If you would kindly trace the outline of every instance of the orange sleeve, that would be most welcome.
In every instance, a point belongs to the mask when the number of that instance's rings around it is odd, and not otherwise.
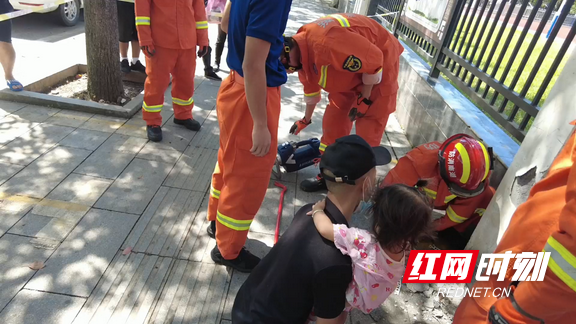
[[[317,104],[321,99],[321,87],[317,84],[312,83],[308,82],[308,81],[303,74],[299,72],[298,74],[300,82],[302,83],[304,90],[304,102],[307,104]]]
[[[138,35],[139,43],[141,47],[153,45],[153,42],[151,34],[151,27],[150,10],[151,0],[135,0],[135,19]]]
[[[208,31],[208,24],[206,16],[206,11],[203,0],[193,0],[194,10],[194,18],[196,25],[197,41],[197,45],[200,47],[209,46]]]
[[[482,194],[478,196],[470,198],[455,198],[447,207],[445,216],[435,221],[434,225],[436,230],[439,231],[462,224],[476,214],[482,216],[490,201],[494,194],[495,190],[491,187],[488,186]]]
[[[409,186],[413,186],[419,181],[419,176],[417,172],[411,159],[404,155],[398,162],[394,168],[390,170],[382,182],[380,187],[396,184],[404,184]]]

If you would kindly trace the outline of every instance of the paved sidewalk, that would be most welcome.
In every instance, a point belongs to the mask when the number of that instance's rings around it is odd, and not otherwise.
[[[215,243],[205,234],[208,190],[218,148],[218,126],[214,107],[219,83],[202,79],[203,68],[200,62],[197,71],[194,116],[204,127],[196,133],[173,124],[169,89],[164,111],[164,140],[160,144],[147,141],[141,113],[128,120],[9,102],[0,102],[0,324],[58,323],[230,323],[230,312],[235,294],[247,276],[214,264],[208,255]],[[303,115],[302,88],[295,76],[283,87],[280,141],[320,137],[323,108],[316,111],[313,124],[297,136],[288,136],[289,126]],[[272,246],[280,191],[271,179],[265,200],[250,230],[247,248],[263,257]],[[284,232],[298,207],[321,199],[322,194],[309,194],[299,190],[297,184],[318,172],[313,167],[285,176],[282,182],[287,187],[281,227]],[[418,310],[401,311],[397,304],[409,302],[398,297],[371,317],[352,313],[350,323],[381,323],[412,322],[412,317],[420,323],[428,322]],[[316,1],[295,0],[287,33],[294,33],[300,25],[333,12]],[[410,146],[396,119],[392,115],[382,142],[399,158],[409,150]],[[36,261],[46,266],[34,271],[27,267]],[[368,219],[355,219],[357,226],[368,227]],[[388,166],[378,170],[381,176],[387,172]]]

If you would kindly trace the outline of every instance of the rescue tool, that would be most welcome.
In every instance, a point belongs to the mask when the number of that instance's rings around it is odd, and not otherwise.
[[[273,169],[273,173],[279,181],[281,179],[282,167],[287,173],[298,171],[314,164],[321,157],[320,148],[320,140],[316,138],[312,138],[308,140],[298,142],[292,141],[283,143],[278,146],[276,161]]]

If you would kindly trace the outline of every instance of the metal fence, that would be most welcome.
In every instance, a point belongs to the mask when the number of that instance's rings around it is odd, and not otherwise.
[[[554,9],[562,0],[552,0],[545,9],[542,0],[538,0],[534,6],[529,8],[529,0],[514,0],[504,1],[476,0],[474,1],[457,1],[451,21],[447,25],[446,36],[441,44],[429,38],[421,32],[404,23],[399,14],[386,16],[381,19],[386,27],[401,38],[425,60],[431,65],[430,76],[436,78],[442,74],[474,103],[517,140],[521,142],[536,116],[543,101],[553,84],[567,57],[566,53],[571,50],[576,30],[576,25],[569,16],[570,9],[576,0],[567,0],[553,28],[549,30],[555,14]],[[377,14],[406,11],[407,0],[379,0]]]

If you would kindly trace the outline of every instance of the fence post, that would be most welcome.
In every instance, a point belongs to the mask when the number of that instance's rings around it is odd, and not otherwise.
[[[448,27],[441,43],[441,47],[437,49],[436,53],[433,58],[431,63],[431,67],[429,77],[436,79],[439,77],[440,71],[437,67],[438,64],[442,62],[444,58],[443,49],[449,46],[458,25],[459,20],[466,1],[457,1],[456,5],[452,9],[452,13]]]
[[[393,35],[397,38],[398,38],[397,28],[399,24],[400,18],[406,1],[405,0],[401,0],[397,13],[395,16],[391,30]],[[393,10],[395,9],[394,7]]]

